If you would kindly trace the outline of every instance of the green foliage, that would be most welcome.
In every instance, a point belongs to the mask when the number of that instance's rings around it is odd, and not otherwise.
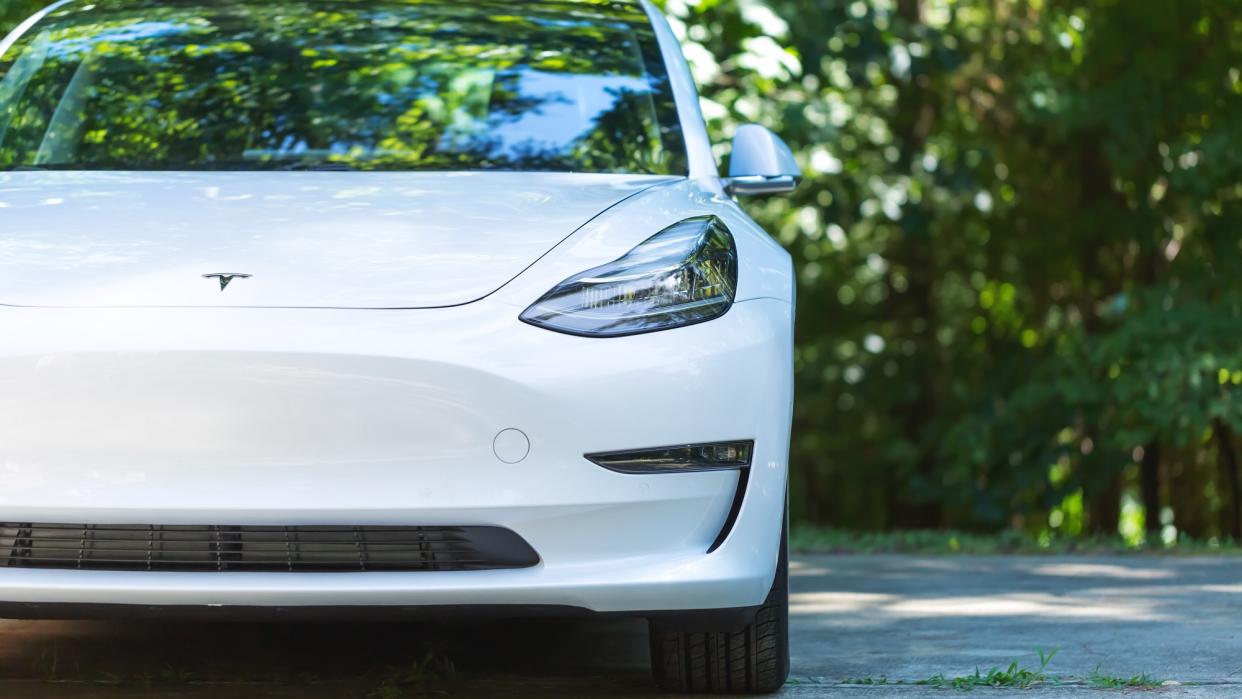
[[[855,528],[953,527],[975,531],[1011,528],[1050,539],[1117,532],[1125,497],[1134,538],[1237,537],[1242,534],[1237,435],[1242,422],[1242,120],[1242,3],[1227,0],[664,0],[703,90],[703,105],[722,160],[737,124],[767,123],[791,142],[808,175],[791,197],[748,201],[748,208],[796,258],[799,302],[792,501],[796,518]],[[36,9],[44,0],[0,0],[0,31]]]
[[[372,699],[399,699],[448,694],[440,686],[458,679],[458,673],[453,660],[440,649],[432,646],[426,646],[422,656],[406,666],[390,668],[385,674],[378,686],[367,695]]]
[[[1148,690],[1159,688],[1167,684],[1145,672],[1131,677],[1115,677],[1101,673],[1099,664],[1087,678],[1051,675],[1046,671],[1058,650],[1047,651],[1036,649],[1040,661],[1037,669],[1023,668],[1015,659],[1007,668],[994,667],[984,673],[978,667],[972,675],[950,676],[940,673],[926,679],[911,681],[867,677],[846,679],[841,682],[842,686],[912,685],[964,691],[971,691],[977,688],[992,688],[1029,689],[1044,685],[1071,686],[1087,686],[1099,689]]]
[[[0,0],[0,35],[6,34],[24,19],[48,4],[37,0]]]
[[[1093,687],[1109,689],[1154,689],[1165,685],[1162,681],[1154,678],[1146,672],[1126,678],[1109,676],[1101,673],[1098,665],[1086,681]]]
[[[1153,473],[1145,503],[1166,503],[1174,518],[1151,511],[1147,529],[1162,536],[1235,534],[1228,515],[1237,508],[1235,432],[1242,428],[1242,284],[1236,270],[1242,269],[1242,132],[1235,117],[1242,104],[1242,13],[1237,2],[1134,0],[874,0],[666,0],[695,68],[716,141],[724,144],[738,124],[755,120],[773,126],[794,146],[809,176],[793,197],[748,203],[752,212],[793,254],[799,274],[797,401],[792,461],[795,517],[864,528],[950,526],[985,531],[1009,527],[1056,536],[1117,532],[1122,494]]]
[[[831,528],[803,522],[795,524],[790,533],[790,546],[793,551],[804,553],[856,554],[971,555],[1056,555],[1079,554],[1104,555],[1158,553],[1162,555],[1242,555],[1242,549],[1232,540],[1216,540],[1200,541],[1184,536],[1159,547],[1145,547],[1142,541],[1129,540],[1117,535],[1082,535],[1071,537],[1052,537],[1045,533],[1032,535],[1010,529],[992,533],[974,533],[950,529],[926,530],[863,531]]]
[[[862,677],[860,678],[848,678],[842,681],[842,685],[853,686],[873,686],[886,685],[890,684],[889,680],[884,677],[876,678]],[[899,682],[894,684],[901,684]]]
[[[1034,686],[1047,683],[1050,679],[1045,670],[1056,654],[1056,650],[1047,653],[1039,648],[1040,667],[1034,670],[1021,667],[1016,659],[1005,669],[994,667],[984,674],[977,667],[973,675],[950,677],[940,674],[915,683],[940,688],[949,688],[961,691],[969,691],[979,687],[1028,689]]]

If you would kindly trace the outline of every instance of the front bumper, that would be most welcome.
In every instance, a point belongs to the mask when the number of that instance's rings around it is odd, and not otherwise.
[[[512,306],[490,300],[450,309],[407,311],[227,309],[0,309],[0,327],[8,340],[0,353],[0,521],[190,524],[390,524],[502,526],[517,532],[540,554],[540,565],[522,570],[392,573],[199,573],[36,570],[0,567],[0,603],[319,607],[326,606],[553,605],[609,612],[745,607],[760,604],[772,582],[784,503],[791,396],[790,307],[779,300],[742,301],[720,320],[677,330],[614,340],[570,337],[521,324]],[[745,500],[727,540],[708,555],[735,498],[737,472],[637,476],[614,473],[583,459],[583,453],[730,439],[755,439],[755,455]],[[494,439],[504,429],[518,429],[529,438],[529,454],[517,464],[498,459]]]

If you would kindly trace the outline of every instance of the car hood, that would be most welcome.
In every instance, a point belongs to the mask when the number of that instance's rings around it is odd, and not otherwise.
[[[642,176],[553,173],[362,173],[358,172],[144,173],[19,172],[0,174],[0,305],[76,307],[271,307],[422,308],[461,305],[491,294],[603,210],[640,191],[678,178]],[[222,290],[218,280],[204,275],[245,273]]]

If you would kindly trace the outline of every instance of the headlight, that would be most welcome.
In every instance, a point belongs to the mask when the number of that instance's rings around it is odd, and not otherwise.
[[[727,312],[734,300],[737,281],[737,251],[732,235],[717,217],[708,216],[688,219],[665,229],[617,260],[564,280],[523,312],[519,318],[527,323],[561,332],[583,336],[612,337],[650,332],[689,325],[717,318]]]

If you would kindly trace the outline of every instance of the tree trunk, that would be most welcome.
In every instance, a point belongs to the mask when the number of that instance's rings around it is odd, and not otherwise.
[[[1218,464],[1221,480],[1219,489],[1223,501],[1221,511],[1221,526],[1222,534],[1236,541],[1242,540],[1242,504],[1239,497],[1240,486],[1238,468],[1238,458],[1234,447],[1232,431],[1224,421],[1218,418],[1213,421],[1213,431],[1218,451]]]
[[[1140,467],[1141,492],[1145,513],[1145,522],[1146,542],[1147,546],[1155,546],[1161,543],[1161,525],[1160,518],[1161,510],[1160,483],[1160,443],[1154,439],[1144,446]]]
[[[1175,514],[1175,524],[1180,535],[1184,535],[1196,540],[1205,540],[1215,533],[1214,510],[1204,497],[1204,484],[1213,480],[1211,476],[1212,463],[1204,451],[1196,447],[1170,448],[1166,445],[1162,453],[1162,460],[1166,501]]]
[[[1120,502],[1123,485],[1120,465],[1105,457],[1098,447],[1090,454],[1084,454],[1078,466],[1083,475],[1085,519],[1089,533],[1099,536],[1117,537],[1120,518]],[[1087,230],[1094,239],[1081,248],[1082,285],[1076,303],[1081,314],[1084,334],[1088,347],[1102,329],[1102,322],[1096,310],[1101,299],[1108,298],[1122,288],[1122,282],[1101,261],[1108,253],[1109,236],[1107,227],[1097,226]],[[1101,133],[1083,133],[1077,153],[1077,166],[1081,174],[1080,209],[1105,216],[1101,209],[1119,210],[1127,208],[1124,202],[1118,203],[1113,186],[1113,170],[1103,149]],[[1102,442],[1098,417],[1089,407],[1085,412],[1081,436],[1099,446]]]
[[[911,479],[915,478],[926,488],[938,483],[940,468],[937,455],[938,444],[928,429],[939,413],[941,386],[945,372],[936,337],[939,322],[936,304],[936,287],[940,277],[931,228],[933,217],[910,210],[903,219],[899,237],[889,249],[890,270],[900,268],[906,276],[907,287],[899,294],[894,284],[889,285],[893,300],[889,305],[889,315],[898,325],[897,339],[910,338],[919,350],[909,366],[914,396],[910,402],[898,407],[903,436],[917,454],[908,472],[894,473],[893,494],[890,504],[890,522],[901,528],[935,528],[945,523],[939,499],[920,498],[912,492]],[[924,74],[900,86],[897,114],[892,123],[894,142],[900,149],[899,168],[922,156],[937,114],[937,96],[930,86],[929,76]],[[923,23],[922,0],[898,0],[897,13],[901,19],[898,30],[916,38]]]
[[[1114,470],[1100,486],[1086,494],[1086,528],[1091,535],[1115,537],[1118,533],[1121,510],[1120,506],[1122,487],[1122,474]],[[1084,462],[1083,466],[1089,468],[1089,463]]]

